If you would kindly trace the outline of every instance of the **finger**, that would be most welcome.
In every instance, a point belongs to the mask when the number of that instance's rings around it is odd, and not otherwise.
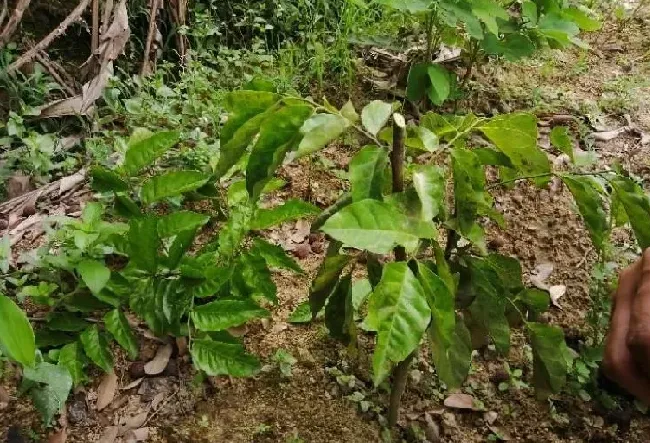
[[[645,376],[650,377],[650,249],[646,249],[643,254],[641,272],[639,284],[633,300],[630,318],[630,323],[627,342],[633,359],[641,371]]]
[[[650,404],[650,381],[639,372],[638,372],[633,364],[629,364],[621,368],[614,380],[620,386],[635,397],[646,404]]]
[[[641,272],[641,261],[639,260],[621,272],[619,278],[619,284],[614,297],[614,306],[611,318],[611,324],[606,338],[604,362],[604,367],[608,376],[616,381],[618,370],[621,363],[625,361],[631,363],[629,356],[628,343],[628,336],[632,305],[634,294],[640,280]]]

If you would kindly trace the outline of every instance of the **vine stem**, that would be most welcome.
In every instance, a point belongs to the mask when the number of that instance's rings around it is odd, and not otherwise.
[[[404,165],[405,151],[406,123],[404,117],[396,112],[393,116],[393,148],[390,155],[391,161],[393,193],[403,192],[404,188]],[[415,355],[415,351],[406,357],[406,359],[399,363],[393,372],[393,377],[388,414],[388,424],[389,428],[394,428],[398,421],[401,399],[406,387],[408,374],[408,370]],[[395,247],[394,251],[395,261],[407,261],[407,255],[404,247]]]

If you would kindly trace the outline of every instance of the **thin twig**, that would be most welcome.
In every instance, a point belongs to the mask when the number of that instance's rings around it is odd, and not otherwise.
[[[493,189],[501,186],[521,180],[524,180],[540,178],[570,176],[595,176],[614,173],[609,170],[601,170],[603,171],[583,172],[575,172],[564,174],[560,174],[552,172],[538,174],[518,177],[511,179],[495,183],[490,185],[485,188],[488,190]]]
[[[98,49],[99,43],[99,0],[93,0],[92,7],[92,29],[91,46],[91,50],[93,54]]]
[[[82,0],[77,6],[56,29],[49,34],[32,48],[24,54],[7,68],[8,73],[14,72],[26,63],[32,60],[38,52],[44,50],[51,44],[53,40],[60,36],[64,33],[71,23],[78,20],[89,4],[90,0]]]
[[[25,10],[29,7],[31,0],[20,0],[16,6],[14,12],[7,22],[7,24],[0,34],[0,49],[4,47],[9,41],[9,40],[17,28],[22,19]]]
[[[155,33],[157,28],[156,23],[160,0],[152,0],[152,5],[150,13],[150,17],[149,28],[145,48],[144,54],[144,58],[140,74],[142,76],[148,75],[150,72],[150,66],[151,50]]]
[[[43,66],[54,79],[68,94],[68,96],[72,96],[77,95],[73,88],[66,83],[61,77],[58,72],[54,67],[49,60],[44,57],[41,53],[36,53],[35,57],[39,63]]]

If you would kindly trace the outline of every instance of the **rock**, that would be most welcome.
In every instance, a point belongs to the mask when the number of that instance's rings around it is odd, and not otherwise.
[[[471,395],[467,394],[459,393],[448,395],[448,397],[444,400],[444,406],[449,408],[458,409],[467,409],[471,410],[474,409],[474,399]]]
[[[422,373],[420,370],[414,369],[409,372],[409,375],[414,384],[419,384],[422,378]]]
[[[141,361],[137,361],[132,363],[129,368],[129,373],[131,378],[134,379],[138,379],[146,376],[144,368],[145,364],[145,362]]]
[[[455,416],[453,413],[448,412],[443,414],[443,425],[444,433],[447,435],[451,435],[456,428],[458,427]]]
[[[68,403],[67,410],[67,418],[71,424],[78,424],[83,422],[87,419],[88,413],[85,396],[82,393],[81,395],[77,394],[74,398],[73,401]]]

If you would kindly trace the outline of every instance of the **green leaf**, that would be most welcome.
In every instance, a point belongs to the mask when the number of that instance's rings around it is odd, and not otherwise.
[[[428,90],[428,95],[431,101],[434,105],[439,106],[450,96],[451,91],[450,72],[446,70],[443,66],[436,64],[430,64],[427,69],[427,73],[430,83],[430,87]]]
[[[550,134],[550,141],[553,146],[557,149],[563,153],[568,155],[573,163],[574,159],[574,155],[573,142],[570,137],[567,127],[559,126],[555,126],[552,130]]]
[[[491,197],[485,190],[485,178],[483,168],[479,161],[478,157],[471,151],[461,148],[454,148],[451,153],[454,178],[454,186],[456,214],[460,233],[466,237],[469,237],[477,226],[476,219],[483,209],[492,207]]]
[[[105,264],[95,260],[82,260],[77,266],[77,271],[84,282],[93,294],[99,294],[109,281],[111,276],[111,271],[105,265]]]
[[[54,331],[73,332],[79,332],[85,329],[89,326],[89,323],[75,314],[67,312],[58,312],[54,313],[50,313],[47,317],[47,328]]]
[[[361,116],[363,126],[368,130],[368,132],[374,136],[386,125],[393,112],[393,109],[391,104],[378,100],[374,100],[363,109]]]
[[[325,308],[325,323],[331,336],[340,341],[345,345],[348,345],[355,340],[356,334],[356,325],[354,321],[354,309],[352,303],[352,280],[351,275],[348,275],[341,279],[331,295]]]
[[[226,223],[219,232],[218,241],[218,249],[219,255],[223,258],[228,258],[237,253],[245,237],[251,228],[252,209],[250,205],[242,204],[232,210]]]
[[[381,200],[385,182],[386,168],[389,162],[387,150],[376,146],[366,146],[359,151],[351,160],[349,166],[349,177],[353,201],[357,202],[368,198],[377,200]]]
[[[485,38],[481,44],[484,51],[489,55],[502,56],[509,61],[517,61],[523,58],[532,56],[536,50],[536,46],[528,35],[524,34],[515,33],[513,34],[507,34],[501,38],[493,34],[486,34]]]
[[[550,173],[550,165],[546,154],[538,148],[537,143],[538,134],[536,117],[532,114],[524,113],[514,113],[494,117],[484,124],[478,127],[495,146],[508,157],[514,166],[524,175],[532,175]],[[548,178],[536,180],[538,184],[544,184],[548,182]]]
[[[259,209],[250,224],[250,230],[264,230],[281,224],[290,221],[296,220],[310,216],[319,214],[321,212],[319,208],[309,203],[296,199],[290,199],[282,205],[269,209]]]
[[[292,105],[284,107],[270,115],[265,119],[260,128],[260,134],[252,149],[246,170],[246,182],[247,190],[252,199],[256,200],[267,183],[284,159],[287,152],[294,148],[302,137],[300,129],[308,118],[312,115],[313,110],[310,106],[300,105]]]
[[[403,246],[410,250],[416,249],[421,238],[437,238],[437,233],[432,223],[410,219],[389,204],[370,199],[354,203],[342,209],[327,220],[322,229],[326,234],[350,247],[379,254],[388,254],[395,246]]]
[[[65,367],[61,367],[45,362],[40,362],[33,368],[29,367],[25,367],[23,373],[23,392],[28,392],[32,399],[34,405],[41,415],[45,424],[49,426],[57,413],[61,412],[65,405],[68,396],[72,387],[73,380],[69,372]]]
[[[540,34],[561,47],[565,47],[572,43],[579,33],[580,30],[577,24],[571,21],[565,19],[561,16],[554,13],[550,13],[543,16],[539,21],[537,28]]]
[[[351,261],[352,257],[347,255],[343,255],[339,253],[341,246],[340,242],[331,241],[326,256],[315,278],[312,283],[309,296],[309,303],[311,308],[312,318],[316,318],[316,316],[325,305],[328,298],[335,288],[344,269]]]
[[[87,329],[80,335],[80,339],[83,345],[84,350],[87,356],[99,367],[108,373],[112,371],[114,363],[112,354],[108,344],[104,336],[100,334],[97,325],[93,325]]]
[[[431,320],[431,312],[423,289],[418,280],[405,262],[394,262],[386,265],[380,283],[369,298],[368,311],[369,324],[377,330],[377,341],[373,358],[373,369],[375,386],[381,384],[388,376],[392,370],[393,366],[407,358],[409,354],[417,348],[423,335]]]
[[[352,305],[354,312],[358,312],[359,310],[373,290],[373,288],[369,280],[364,278],[359,280],[355,281],[352,286]]]
[[[340,110],[341,115],[348,120],[349,124],[353,125],[357,123],[360,118],[354,107],[353,103],[349,100]]]
[[[160,157],[177,143],[181,137],[178,131],[171,131],[169,132],[160,132],[154,133],[149,137],[135,141],[134,143],[130,143],[129,147],[125,155],[125,160],[123,165],[123,169],[127,175],[132,176],[136,175],[140,170],[152,164],[156,159]]]
[[[431,220],[439,216],[444,220],[446,211],[445,208],[445,193],[446,183],[444,170],[438,166],[428,165],[419,165],[413,168],[413,185],[419,197],[422,207],[422,220]]]
[[[650,203],[642,188],[627,177],[618,176],[610,182],[616,193],[618,200],[625,210],[627,214],[628,218],[640,247],[643,249],[650,247]]]
[[[562,329],[558,327],[546,324],[536,323],[528,323],[527,325],[530,335],[534,361],[533,362],[534,372],[533,376],[536,390],[539,398],[545,398],[552,393],[559,393],[565,383],[569,367],[567,359],[569,354]]]
[[[307,301],[298,305],[294,310],[289,316],[287,321],[290,323],[310,323],[312,320],[312,314],[310,305],[308,301]]]
[[[123,192],[128,191],[129,185],[115,172],[105,168],[97,166],[95,166],[90,169],[89,173],[92,179],[92,188],[99,192]]]
[[[530,0],[524,0],[522,3],[522,16],[527,19],[529,23],[533,26],[537,24],[538,20],[538,12],[537,5],[534,1]]]
[[[0,349],[5,355],[27,367],[33,367],[35,362],[36,349],[34,332],[25,313],[9,298],[0,294]]]
[[[127,352],[131,360],[134,360],[138,357],[139,349],[138,341],[133,333],[126,317],[121,310],[116,309],[107,313],[104,317],[105,326],[107,331],[110,332],[115,339]]]
[[[472,350],[470,334],[461,318],[456,318],[455,307],[455,297],[443,280],[422,263],[418,263],[418,279],[421,284],[430,307],[432,318],[428,333],[434,364],[439,377],[446,384],[449,389],[459,388],[468,375],[470,367]]]
[[[256,255],[256,254],[262,256],[266,261],[268,266],[271,267],[290,270],[299,274],[304,274],[304,272],[297,262],[288,255],[282,247],[272,244],[259,238],[255,238],[253,241],[253,245],[251,249],[251,254]]]
[[[592,32],[600,30],[602,27],[602,22],[599,21],[591,17],[584,11],[575,7],[571,7],[562,10],[562,15],[566,18],[573,22],[582,30],[588,32]]]
[[[303,138],[300,144],[296,156],[298,158],[311,154],[325,147],[332,141],[339,137],[345,131],[349,125],[349,121],[345,118],[334,114],[315,114],[305,121],[299,132],[303,133]]]
[[[210,217],[206,215],[188,211],[177,211],[159,218],[157,224],[158,234],[160,238],[165,238],[173,236],[183,231],[190,231],[201,227],[209,221]]]
[[[506,290],[490,262],[472,257],[470,261],[471,285],[475,294],[475,298],[469,308],[473,320],[486,330],[499,352],[505,355],[508,353],[510,345],[510,328],[505,313],[507,298]]]
[[[232,279],[233,290],[241,297],[264,298],[275,304],[277,303],[277,289],[270,272],[263,257],[250,254],[240,256],[240,266],[236,269]]]
[[[179,326],[178,322],[183,314],[189,310],[191,297],[194,293],[186,290],[179,291],[179,280],[173,280],[157,278],[157,279],[143,279],[136,283],[129,300],[131,310],[143,319],[149,327],[157,336],[161,336],[171,331]]]
[[[492,269],[505,289],[519,291],[523,286],[521,264],[517,258],[493,253],[484,258],[483,263]]]
[[[516,300],[520,301],[535,314],[540,314],[549,310],[551,301],[549,293],[538,289],[530,288],[526,288],[516,295]]]
[[[412,14],[428,11],[431,5],[431,0],[377,0],[377,3],[385,5],[402,11],[406,11]]]
[[[499,35],[499,27],[497,21],[499,19],[506,21],[510,19],[508,12],[496,2],[493,0],[473,0],[472,5],[472,11],[476,17],[480,19],[485,25],[487,30],[494,35]]]
[[[406,91],[408,100],[416,102],[422,99],[426,94],[427,89],[430,84],[428,69],[431,63],[419,63],[411,66],[407,81],[407,89]]]
[[[174,197],[196,190],[204,185],[210,180],[210,176],[201,172],[195,171],[173,171],[152,178],[148,180],[143,184],[141,192],[141,198],[145,203],[150,204],[165,198]]]
[[[85,382],[87,378],[84,372],[85,363],[83,354],[80,343],[76,342],[65,345],[62,349],[60,349],[58,360],[58,366],[65,368],[71,375],[74,385],[77,386]]]
[[[135,217],[139,217],[143,214],[138,206],[132,199],[125,195],[119,194],[115,194],[114,209],[116,214],[127,219]]]
[[[157,220],[154,215],[130,220],[128,237],[130,249],[130,260],[140,269],[147,271],[152,274],[156,272],[158,259],[158,250],[160,246],[160,240],[158,236],[158,225]]]
[[[207,375],[212,376],[226,375],[236,377],[247,377],[255,375],[261,368],[259,361],[254,356],[247,354],[243,346],[237,344],[223,343],[210,340],[194,340],[191,349],[191,353],[194,364],[198,369],[204,371]]]
[[[220,133],[221,145],[219,162],[217,166],[217,175],[221,177],[236,164],[245,152],[247,147],[253,140],[265,118],[277,108],[276,104],[281,97],[277,94],[261,91],[248,91],[244,90],[232,92],[226,95],[223,106],[232,113]]]
[[[238,326],[243,324],[252,319],[269,317],[270,313],[265,309],[261,308],[258,304],[249,299],[223,299],[212,302],[208,304],[195,307],[190,314],[192,320],[196,328],[203,331],[219,331]]]
[[[598,190],[598,186],[593,179],[587,176],[563,176],[562,179],[571,192],[575,200],[581,215],[589,232],[590,236],[595,247],[598,251],[602,250],[604,241],[605,241],[609,227],[603,201]]]

